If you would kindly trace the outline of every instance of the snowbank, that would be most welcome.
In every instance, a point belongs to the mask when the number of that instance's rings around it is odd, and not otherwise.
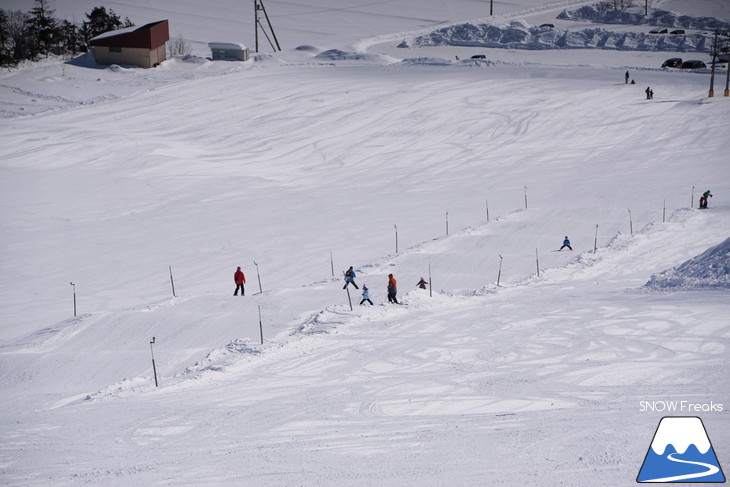
[[[730,30],[730,23],[713,17],[694,17],[686,15],[680,15],[664,10],[654,9],[645,17],[643,8],[635,8],[624,10],[616,10],[607,2],[603,2],[593,5],[588,5],[569,11],[564,10],[557,19],[583,21],[606,24],[617,24],[648,25],[703,30]]]
[[[529,26],[521,21],[515,21],[505,26],[468,23],[447,27],[402,43],[399,47],[463,46],[491,48],[526,49],[534,50],[590,48],[639,51],[710,52],[712,40],[708,36],[701,34],[671,35],[659,35],[640,32],[616,32],[598,28],[575,30]]]
[[[645,286],[651,289],[704,288],[717,288],[730,289],[730,237],[720,244],[709,249],[700,255],[683,263],[677,267],[652,276]]]

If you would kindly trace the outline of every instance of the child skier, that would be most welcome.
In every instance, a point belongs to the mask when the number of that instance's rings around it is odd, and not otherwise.
[[[568,238],[568,236],[565,236],[563,243],[563,244],[559,250],[561,250],[566,247],[568,247],[571,251],[573,250],[570,244],[570,242]]]
[[[363,305],[366,301],[370,303],[371,305],[375,304],[370,300],[369,295],[369,291],[366,285],[363,285],[362,300],[359,305]]]
[[[426,289],[426,285],[429,283],[422,278],[424,277],[421,277],[421,278],[418,284],[417,284],[420,289]]]
[[[356,289],[360,289],[354,281],[356,274],[352,266],[350,266],[348,270],[345,273],[345,279],[346,283],[343,289],[346,289],[349,284],[352,284],[355,288]]]

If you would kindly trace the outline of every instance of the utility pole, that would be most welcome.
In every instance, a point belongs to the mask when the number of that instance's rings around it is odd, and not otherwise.
[[[255,51],[259,53],[259,38],[258,33],[260,28],[266,38],[274,51],[281,51],[281,48],[266,10],[262,0],[254,0],[255,16]],[[259,11],[263,12],[270,31],[276,46],[274,46],[259,18]]]
[[[714,38],[712,50],[712,59],[711,78],[710,87],[708,95],[708,99],[714,97],[714,80],[715,76],[716,62],[718,51],[718,44],[717,46],[719,32],[716,30],[714,33]]]
[[[490,0],[490,16],[494,15],[493,14],[493,0]]]
[[[72,282],[70,282],[71,287],[72,285],[73,291],[73,301],[74,313],[74,317],[78,316],[77,315],[76,295],[75,284]]]

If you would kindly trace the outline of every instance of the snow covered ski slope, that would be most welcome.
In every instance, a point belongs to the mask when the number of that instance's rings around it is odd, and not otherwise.
[[[51,60],[0,74],[0,201],[3,232],[0,277],[1,483],[5,485],[104,486],[343,485],[632,486],[668,402],[695,405],[672,415],[701,416],[720,464],[730,464],[730,422],[717,405],[730,408],[728,262],[730,167],[727,162],[730,97],[707,98],[709,71],[661,70],[661,62],[676,53],[587,49],[521,52],[460,46],[396,47],[415,31],[470,19],[467,3],[454,2],[458,15],[446,16],[443,5],[423,5],[426,24],[399,18],[409,7],[397,2],[327,10],[342,21],[303,28],[295,14],[308,5],[287,3],[292,48],[245,63],[214,63],[199,56],[171,59],[155,70],[97,66],[86,59],[67,65]],[[561,9],[525,0],[501,18],[538,24]],[[729,20],[725,3],[703,1],[687,12],[685,3],[664,1],[654,7]],[[352,265],[375,305],[359,307],[360,291],[349,287],[354,308],[351,312],[341,273]],[[203,7],[161,1],[150,10],[179,18],[204,17]],[[397,277],[399,306],[386,303],[387,275]],[[236,266],[246,273],[246,297],[233,296]],[[112,6],[122,15],[147,11],[148,6],[129,1]],[[709,188],[714,195],[707,210],[697,210],[698,197]],[[217,34],[201,21],[196,39]],[[422,276],[433,284],[433,294],[416,286]],[[567,234],[574,250],[556,251]],[[655,91],[654,101],[644,99],[647,85]],[[626,70],[638,84],[624,84]],[[151,351],[160,385],[155,387]]]

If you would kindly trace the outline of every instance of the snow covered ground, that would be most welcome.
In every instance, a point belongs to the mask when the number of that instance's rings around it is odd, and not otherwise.
[[[728,278],[730,97],[722,97],[726,70],[718,70],[714,98],[707,98],[709,71],[659,70],[662,61],[676,53],[593,49],[536,51],[445,46],[397,48],[403,40],[450,23],[484,22],[484,2],[348,4],[266,2],[286,49],[246,63],[209,62],[204,51],[151,70],[96,66],[88,57],[65,64],[52,59],[0,73],[0,201],[3,232],[0,268],[0,375],[1,387],[0,484],[20,486],[423,485],[633,485],[660,418],[670,413],[642,406],[679,400],[701,406],[672,414],[701,416],[721,465],[730,464]],[[162,16],[187,25],[199,46],[233,29],[203,5],[129,0],[106,5],[139,24]],[[519,1],[499,6],[500,22],[540,23],[581,2]],[[681,14],[730,19],[725,1],[662,1],[652,5]],[[359,307],[360,293],[350,287],[351,311],[340,274],[352,264],[376,305]],[[233,273],[239,264],[247,275],[246,297],[233,297]],[[385,288],[389,273],[398,278],[400,306],[387,304]],[[88,10],[90,3],[58,1],[58,15]],[[708,188],[714,195],[707,210],[697,210],[697,199]],[[415,288],[421,276],[432,282],[432,292]],[[575,250],[558,251],[566,234]],[[654,89],[655,100],[645,100],[645,87]],[[627,69],[637,85],[623,83]]]

